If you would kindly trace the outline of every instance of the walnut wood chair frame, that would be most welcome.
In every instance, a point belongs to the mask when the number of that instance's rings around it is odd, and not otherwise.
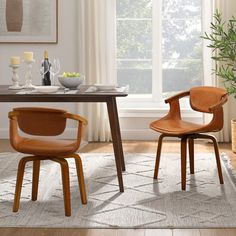
[[[221,166],[220,159],[218,144],[216,139],[213,135],[205,134],[204,133],[220,131],[223,127],[223,104],[227,102],[228,97],[227,92],[223,89],[212,87],[195,87],[189,91],[183,92],[172,97],[164,101],[170,104],[170,109],[168,114],[164,117],[158,120],[151,123],[150,128],[156,131],[161,133],[159,138],[158,143],[154,173],[154,179],[158,179],[158,173],[160,161],[163,138],[168,137],[177,137],[181,139],[181,186],[182,190],[186,190],[186,173],[187,151],[187,144],[188,142],[190,169],[190,173],[194,175],[194,139],[209,139],[213,142],[214,146],[215,154],[219,177],[220,184],[224,184]],[[197,111],[208,113],[212,113],[213,115],[211,122],[205,125],[199,125],[192,123],[188,122],[184,122],[181,117],[180,105],[179,104],[179,99],[190,95],[190,104],[193,109]],[[204,96],[213,96],[208,99]],[[199,95],[203,96],[198,99]]]
[[[32,185],[32,192],[31,197],[32,201],[36,201],[38,196],[38,191],[40,168],[40,162],[44,160],[51,160],[55,162],[60,164],[61,168],[62,183],[63,189],[64,200],[65,216],[71,216],[70,186],[69,169],[68,165],[67,158],[74,158],[76,166],[81,199],[82,204],[87,204],[87,199],[84,178],[82,163],[80,156],[74,152],[67,155],[56,156],[50,155],[34,155],[27,156],[21,159],[18,165],[18,168],[16,184],[14,201],[13,208],[13,212],[18,212],[20,205],[20,199],[23,180],[25,167],[28,162],[33,162]],[[79,123],[78,127],[76,144],[76,148],[79,148],[81,140],[83,133],[84,126],[87,125],[87,120],[80,116],[72,114],[60,110],[62,118],[75,120]],[[9,112],[10,126],[10,138],[12,145],[17,151],[21,151],[13,141],[14,135],[18,136],[18,133],[15,133],[15,129],[18,124],[17,119],[22,112],[15,109],[11,112]],[[35,108],[28,108],[33,110]],[[40,109],[39,107],[35,109]]]

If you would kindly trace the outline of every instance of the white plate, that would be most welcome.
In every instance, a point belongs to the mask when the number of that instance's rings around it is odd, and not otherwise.
[[[53,93],[57,92],[60,88],[59,86],[36,86],[35,88],[37,92],[44,93],[46,94]]]
[[[113,85],[99,84],[94,84],[95,87],[99,90],[104,90],[102,91],[111,90],[115,90],[116,89],[116,85],[112,84]]]

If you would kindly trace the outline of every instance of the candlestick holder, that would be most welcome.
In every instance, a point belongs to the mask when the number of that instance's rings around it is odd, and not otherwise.
[[[19,77],[17,71],[20,66],[21,65],[13,65],[15,64],[9,66],[12,68],[12,73],[13,73],[12,77],[12,81],[13,85],[9,87],[9,89],[16,90],[22,89],[22,86],[19,85]]]
[[[32,84],[32,67],[34,62],[35,64],[35,60],[24,60],[24,64],[25,62],[27,69],[26,67],[25,81],[25,85],[22,87],[26,89],[32,89],[36,87]]]

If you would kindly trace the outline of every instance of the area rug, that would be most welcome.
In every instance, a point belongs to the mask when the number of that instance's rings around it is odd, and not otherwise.
[[[41,169],[38,202],[31,202],[31,174],[32,166],[27,166],[22,192],[21,205],[18,213],[13,213],[12,208],[17,167],[21,154],[13,153],[1,153],[0,160],[0,227],[44,227],[51,228],[55,227],[66,228],[213,228],[236,227],[236,190],[233,182],[236,175],[225,155],[221,157],[225,184],[220,186],[219,182],[214,155],[208,153],[195,155],[195,175],[190,175],[188,167],[187,186],[187,191],[181,191],[180,174],[180,154],[162,154],[158,181],[153,180],[153,171],[155,159],[155,154],[136,154],[126,153],[125,157],[127,170],[124,174],[125,193],[119,193],[116,171],[113,154],[81,154],[85,173],[88,203],[85,207],[81,204],[77,181],[76,170],[72,159],[69,164],[70,168],[72,208],[72,217],[64,217],[64,207],[59,164],[48,161],[43,162]]]

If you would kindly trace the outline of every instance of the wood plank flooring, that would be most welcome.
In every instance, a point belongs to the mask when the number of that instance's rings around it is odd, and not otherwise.
[[[114,229],[51,229],[17,228],[0,228],[0,236],[59,236],[121,236],[188,236],[236,236],[236,229],[167,229],[122,229],[118,230]],[[157,143],[155,142],[150,142],[144,141],[142,142],[128,141],[123,143],[124,152],[137,153],[156,153]],[[112,143],[90,143],[81,149],[80,152],[95,152],[93,153],[101,152],[99,153],[113,152]],[[179,152],[180,148],[180,143],[175,141],[168,141],[164,143],[162,152],[170,152],[174,153]],[[220,151],[228,154],[235,169],[236,169],[236,154],[232,153],[230,144],[222,143],[224,144],[220,144]],[[195,148],[195,152],[213,152],[212,144],[200,141],[196,143]],[[11,147],[8,140],[0,140],[0,152],[12,152],[14,151]]]

